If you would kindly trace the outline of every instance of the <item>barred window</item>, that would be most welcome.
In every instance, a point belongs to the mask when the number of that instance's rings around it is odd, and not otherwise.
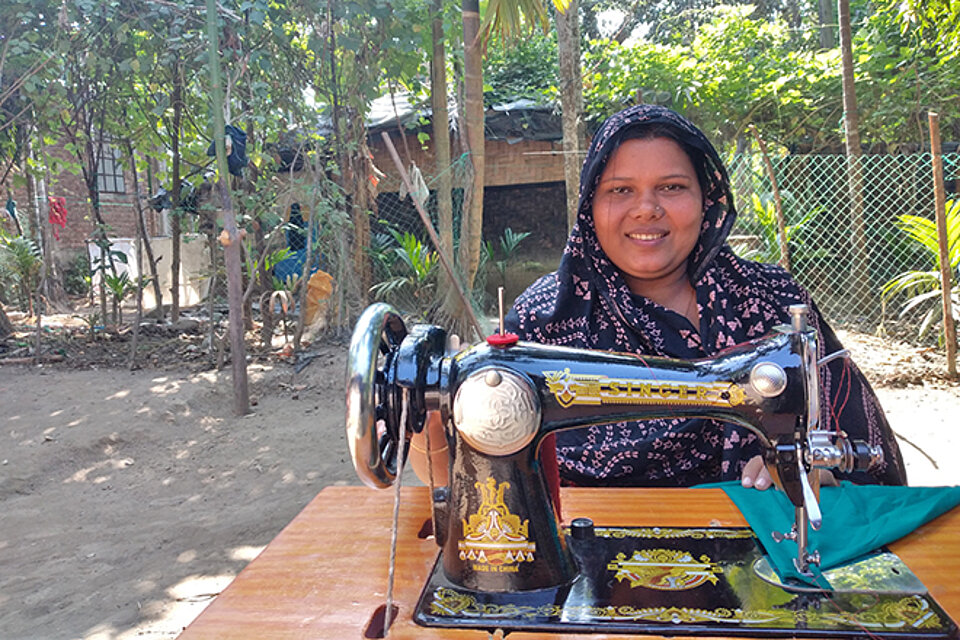
[[[110,145],[104,144],[100,160],[98,166],[98,188],[101,193],[125,193],[125,186],[123,170],[120,153]]]

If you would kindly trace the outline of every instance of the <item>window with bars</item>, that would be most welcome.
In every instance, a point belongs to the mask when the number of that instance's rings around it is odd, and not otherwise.
[[[98,167],[98,188],[101,193],[126,193],[125,186],[123,168],[119,152],[110,145],[104,144]]]

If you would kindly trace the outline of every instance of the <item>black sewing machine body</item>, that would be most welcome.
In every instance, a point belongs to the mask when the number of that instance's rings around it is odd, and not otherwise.
[[[571,581],[578,571],[566,548],[565,536],[560,533],[538,459],[539,445],[549,434],[569,428],[655,417],[702,416],[740,423],[755,431],[762,423],[764,438],[788,438],[792,443],[796,417],[807,403],[802,391],[803,362],[792,346],[792,335],[784,333],[737,348],[711,361],[684,361],[520,343],[505,348],[482,344],[440,364],[438,403],[430,409],[441,410],[444,422],[455,426],[448,434],[451,456],[451,481],[448,490],[439,490],[435,497],[437,540],[443,547],[443,565],[447,575],[465,587],[488,591],[513,591],[551,587]],[[468,420],[475,423],[489,418],[491,431],[504,424],[521,422],[522,414],[539,418],[537,428],[525,437],[530,439],[517,451],[491,455],[473,423],[469,435],[455,425]],[[767,399],[754,391],[748,381],[756,364],[775,362],[794,380],[793,393]],[[491,535],[482,538],[476,529],[508,514],[526,534],[490,553]],[[457,403],[490,406],[485,415],[455,416]]]
[[[427,625],[556,629],[580,620],[583,630],[664,632],[660,620],[606,621],[589,617],[604,607],[620,610],[623,589],[613,588],[606,572],[618,567],[617,578],[652,571],[643,549],[621,550],[613,535],[597,536],[591,523],[580,518],[563,528],[548,491],[538,455],[543,439],[561,430],[628,420],[696,416],[738,423],[758,435],[765,448],[767,467],[796,508],[795,529],[777,537],[797,542],[797,568],[802,571],[820,559],[807,548],[807,526],[819,527],[818,488],[813,471],[821,467],[846,471],[868,467],[881,457],[879,449],[819,429],[818,351],[816,333],[805,325],[805,309],[791,309],[795,322],[761,338],[732,348],[713,358],[693,361],[538,345],[500,335],[461,353],[446,353],[447,332],[437,326],[419,325],[408,332],[397,314],[385,305],[373,305],[358,322],[351,348],[347,385],[348,440],[359,477],[372,487],[386,487],[396,480],[397,458],[412,433],[421,431],[428,411],[440,411],[450,453],[449,484],[433,489],[434,533],[441,551],[414,618]],[[735,534],[710,533],[710,540],[734,537],[737,544],[721,543],[725,559],[692,568],[692,576],[753,562],[759,548],[749,529]],[[655,548],[656,553],[682,559],[655,564],[672,575],[693,557],[689,548]],[[793,632],[791,623],[745,623],[739,626],[748,636]],[[714,623],[731,632],[730,622],[704,619],[683,631],[709,634]],[[753,574],[750,594],[776,588]],[[827,622],[821,631],[844,636],[844,623]],[[945,615],[947,624],[931,637],[950,637],[956,629]],[[495,615],[496,623],[485,617],[488,611],[515,612],[514,619]]]

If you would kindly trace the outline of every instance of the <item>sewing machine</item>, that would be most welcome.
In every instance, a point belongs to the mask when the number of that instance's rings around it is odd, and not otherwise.
[[[817,550],[809,548],[808,531],[820,527],[818,469],[849,471],[866,469],[882,460],[881,449],[820,428],[818,367],[839,353],[818,360],[817,333],[807,325],[807,307],[790,307],[792,324],[707,359],[688,361],[524,343],[501,331],[468,351],[447,353],[447,332],[436,326],[418,325],[408,331],[399,314],[386,304],[374,304],[358,320],[350,348],[347,381],[347,437],[356,470],[363,483],[379,489],[393,485],[412,434],[422,431],[428,411],[440,411],[450,453],[449,484],[432,488],[434,534],[441,551],[414,618],[419,624],[488,628],[708,634],[734,626],[745,635],[797,633],[798,625],[832,636],[858,635],[839,621],[819,621],[820,600],[808,586],[781,581],[764,561],[762,544],[796,544],[795,568],[803,575],[820,562]],[[741,425],[759,437],[772,478],[794,505],[795,521],[791,531],[773,533],[759,544],[750,529],[658,529],[599,528],[586,518],[575,518],[562,527],[543,476],[537,452],[545,436],[567,429],[621,421],[680,416],[713,418]],[[744,603],[759,599],[780,603],[760,616],[744,616]],[[918,586],[910,583],[876,597],[902,603]],[[847,599],[835,593],[830,602],[857,609],[862,586]],[[951,637],[956,628],[945,614],[943,626],[922,637]],[[797,608],[803,607],[802,624],[797,623]]]

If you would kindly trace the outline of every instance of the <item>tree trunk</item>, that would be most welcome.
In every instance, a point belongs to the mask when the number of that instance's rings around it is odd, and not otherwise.
[[[300,352],[302,338],[306,325],[306,307],[309,281],[311,276],[314,246],[316,242],[315,231],[318,224],[317,213],[319,196],[314,192],[306,220],[307,224],[305,259],[300,280],[297,305],[299,309],[299,316],[293,342],[294,353]],[[287,314],[285,311],[283,320],[285,340],[287,329]],[[270,302],[272,313],[272,298]],[[313,173],[318,173],[316,168]],[[315,185],[318,180],[314,179]],[[322,166],[318,168],[322,171]]]
[[[91,213],[95,224],[93,236],[95,244],[100,248],[100,260],[97,269],[100,273],[99,297],[102,321],[107,323],[107,304],[105,279],[108,266],[112,275],[117,275],[112,254],[110,250],[111,244],[108,233],[108,226],[103,218],[98,185],[99,160],[102,153],[102,144],[98,145],[100,150],[94,149],[94,141],[88,136],[83,145],[81,159],[84,182],[87,190]],[[115,313],[113,316],[116,323]]]
[[[465,198],[461,224],[459,255],[466,290],[471,292],[479,264],[482,239],[483,205],[485,170],[485,149],[482,61],[482,42],[479,36],[480,17],[478,0],[462,0],[462,13],[464,48],[464,108],[467,149],[473,170],[470,185]]]
[[[40,291],[51,309],[61,313],[69,312],[71,307],[63,285],[62,274],[58,265],[56,248],[49,225],[44,225],[44,220],[48,219],[48,204],[46,188],[46,180],[42,176],[38,179],[31,173],[27,181],[28,198],[31,202],[26,218],[33,216],[32,221],[33,235],[29,237],[35,240],[40,248],[45,269],[44,276],[40,284]],[[25,155],[37,160],[31,145],[30,134],[25,136]],[[45,161],[43,169],[47,172]]]
[[[143,274],[143,266],[140,252],[142,247],[146,254],[157,307],[154,314],[158,317],[163,317],[162,304],[162,291],[160,287],[157,265],[153,252],[149,234],[146,228],[139,192],[139,179],[132,144],[127,139],[126,148],[130,161],[130,166],[134,183],[135,205],[137,219],[136,224],[136,230],[138,235],[137,250],[137,265],[138,279],[142,280]],[[142,297],[141,293],[142,287],[138,284],[138,296]],[[138,309],[138,323],[142,312]],[[138,299],[138,306],[142,301]]]
[[[831,0],[818,0],[819,41],[821,49],[831,49],[837,46],[836,37],[833,26],[836,22],[834,6]]]
[[[241,244],[229,189],[229,176],[224,137],[225,130],[223,96],[220,75],[220,63],[218,49],[217,13],[216,0],[207,0],[207,35],[209,43],[210,74],[212,89],[213,125],[218,171],[218,186],[223,207],[223,223],[225,235],[225,259],[228,283],[229,325],[234,401],[234,411],[238,416],[248,413],[249,403],[242,309],[243,289],[242,285]]]
[[[171,98],[174,110],[171,140],[172,166],[172,174],[171,203],[172,207],[171,232],[171,322],[176,323],[179,318],[180,309],[179,290],[180,285],[181,243],[181,231],[182,211],[180,207],[181,188],[180,163],[181,159],[180,150],[180,142],[182,122],[182,75],[181,66],[179,58],[175,64],[174,83]]]
[[[136,360],[139,343],[139,336],[143,313],[143,245],[146,237],[143,219],[136,163],[131,143],[128,138],[125,145],[130,161],[132,173],[137,220],[135,236],[135,256],[137,267],[137,275],[135,292],[136,308],[132,331],[131,347],[128,368],[133,371],[136,367]]]
[[[440,249],[452,266],[454,257],[454,234],[451,161],[451,146],[449,120],[445,41],[443,25],[442,0],[433,0],[434,18],[432,24],[433,53],[431,61],[431,84],[432,134],[435,164],[435,173],[438,231],[441,245]],[[447,322],[455,322],[457,318],[465,318],[467,314],[455,283],[449,282],[445,289],[442,314]]]
[[[556,12],[560,79],[563,138],[563,160],[566,194],[568,233],[576,222],[579,197],[579,177],[581,165],[580,150],[584,138],[582,89],[580,55],[580,41],[578,15],[578,0],[571,0],[565,13]]]
[[[431,62],[431,86],[432,130],[435,159],[436,193],[438,221],[438,231],[441,241],[442,249],[448,258],[452,257],[454,245],[453,225],[452,178],[450,171],[451,165],[451,151],[449,123],[445,44],[443,27],[442,0],[433,0],[434,19],[432,24],[433,54]]]
[[[838,13],[842,67],[842,80],[846,153],[848,161],[847,176],[850,210],[851,259],[848,287],[852,299],[868,299],[872,297],[869,285],[868,271],[869,267],[866,246],[863,191],[862,154],[859,132],[857,99],[855,89],[849,0],[838,0]]]
[[[351,180],[349,191],[355,235],[354,269],[360,281],[362,298],[366,301],[368,292],[373,285],[373,275],[369,249],[371,242],[371,219],[376,216],[377,207],[376,198],[376,188],[368,178],[373,172],[371,154],[366,143],[367,133],[365,122],[357,113],[350,120],[347,140],[357,140],[357,151],[349,155],[348,170]],[[311,216],[315,215],[315,211],[311,211]]]

